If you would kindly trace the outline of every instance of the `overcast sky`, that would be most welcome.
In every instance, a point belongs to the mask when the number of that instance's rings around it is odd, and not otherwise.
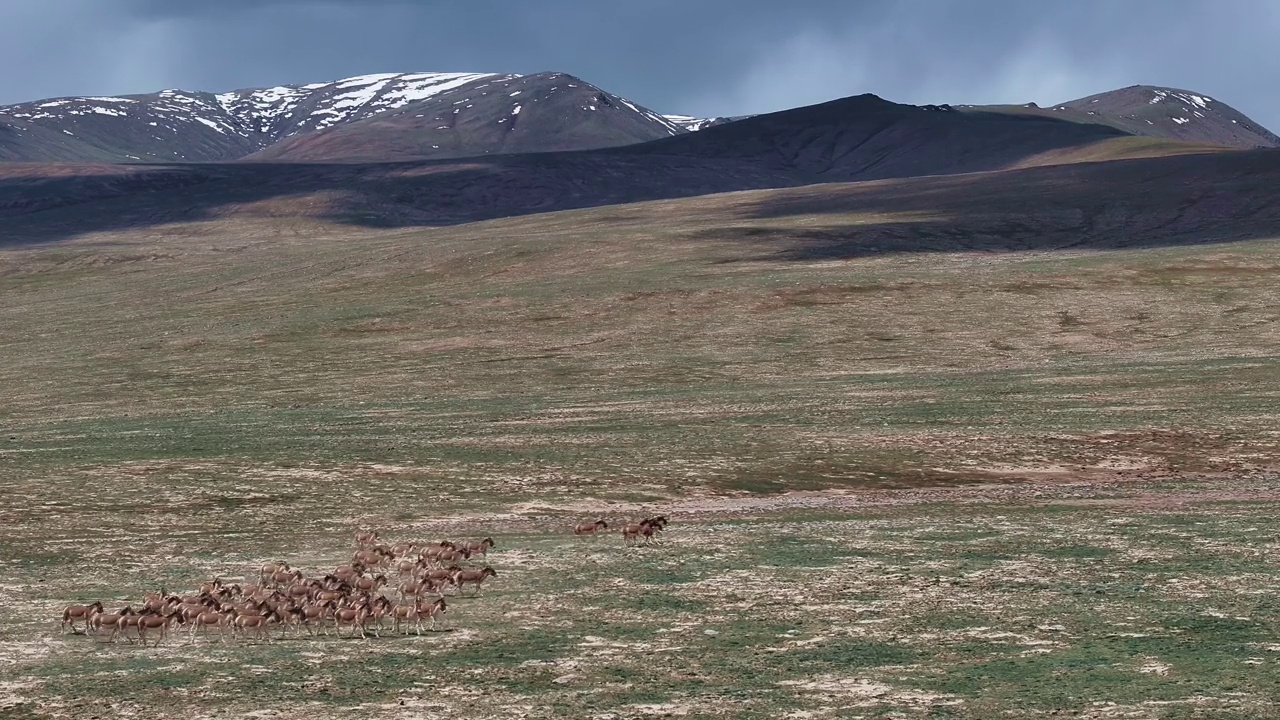
[[[171,87],[207,91],[321,81],[374,72],[442,71],[567,72],[659,111],[707,116],[766,112],[869,91],[902,103],[1056,102],[1133,84],[1157,84],[1195,90],[1226,102],[1280,132],[1280,3],[1275,0],[863,0],[317,0],[0,0],[0,104],[62,95],[143,93]]]

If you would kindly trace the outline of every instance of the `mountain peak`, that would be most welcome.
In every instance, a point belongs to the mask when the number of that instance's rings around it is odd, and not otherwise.
[[[1280,147],[1280,138],[1230,106],[1206,94],[1178,88],[1150,85],[1134,85],[1054,105],[1051,111],[1071,115],[1084,114],[1081,120],[1106,123],[1132,134],[1239,147]]]

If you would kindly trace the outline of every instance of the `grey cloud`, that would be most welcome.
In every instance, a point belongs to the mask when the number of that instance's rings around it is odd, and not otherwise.
[[[661,111],[708,115],[766,112],[868,91],[902,102],[1054,102],[1139,82],[1187,87],[1226,101],[1272,128],[1280,128],[1280,101],[1272,93],[1280,77],[1280,57],[1270,49],[1280,30],[1280,5],[1268,0],[1229,0],[1212,4],[1191,0],[1080,0],[1070,3],[1034,3],[1017,0],[822,0],[782,3],[772,0],[651,0],[641,3],[559,0],[530,3],[489,1],[327,0],[8,0],[0,5],[0,60],[9,70],[0,80],[0,104],[57,95],[147,92],[167,87],[212,90],[325,80],[372,72],[428,70],[567,71]]]

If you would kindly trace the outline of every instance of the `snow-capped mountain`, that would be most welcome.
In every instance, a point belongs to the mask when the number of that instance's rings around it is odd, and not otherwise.
[[[250,157],[255,160],[357,160],[372,161],[414,158],[447,158],[502,154],[594,149],[638,143],[686,133],[686,129],[652,111],[572,76],[561,73],[543,73],[521,76],[492,76],[422,100],[284,139]]]
[[[692,116],[680,115],[663,115],[665,119],[689,132],[695,132],[704,129],[747,118],[752,116],[719,117],[701,118]]]
[[[0,107],[0,161],[67,162],[219,162],[245,159],[288,161],[384,161],[581,150],[621,146],[701,132],[744,118],[662,115],[563,72],[526,75],[486,73],[388,73],[358,76],[330,82],[238,90],[218,94],[171,89],[152,94],[111,97],[65,97]],[[1044,108],[955,106],[962,110],[1032,113],[1109,126],[1127,134],[1240,147],[1280,147],[1280,138],[1224,103],[1200,93],[1152,86],[1133,86]]]
[[[1049,112],[1067,115],[1084,115],[1081,119],[1104,122],[1132,134],[1240,147],[1280,147],[1280,138],[1227,104],[1202,94],[1174,88],[1136,85],[1063,103],[1052,107]]]
[[[539,121],[546,145],[489,141],[473,147],[456,133],[446,142],[389,141],[381,144],[413,153],[405,157],[477,155],[496,152],[581,149],[648,140],[686,132],[686,128],[654,112],[568,75],[553,72],[527,76],[486,73],[398,73],[366,75],[325,83],[239,90],[216,94],[172,89],[146,95],[59,98],[0,107],[0,160],[25,161],[195,162],[236,160],[267,149],[284,140],[312,134],[325,134],[371,119],[387,120],[426,119],[443,124],[442,107],[477,122],[492,124],[498,131]],[[351,156],[336,139],[364,134],[343,132],[320,143],[291,143],[267,156],[319,158],[313,148],[324,147],[336,153],[329,160]],[[548,102],[557,90],[561,97],[582,95],[571,102]],[[509,90],[503,102],[494,102],[502,88],[524,87]],[[559,115],[537,118],[552,106]],[[378,156],[382,159],[397,159],[402,156]]]

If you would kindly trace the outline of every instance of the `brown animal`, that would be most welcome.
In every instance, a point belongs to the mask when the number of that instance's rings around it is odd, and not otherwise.
[[[371,546],[377,544],[379,537],[377,531],[365,531],[355,533],[355,539],[357,546],[362,547]]]
[[[288,572],[292,570],[289,564],[285,562],[269,562],[261,566],[259,573],[259,583],[264,584],[274,575],[278,572]]]
[[[328,635],[326,630],[327,622],[332,620],[337,607],[333,601],[321,603],[312,603],[305,605],[301,608],[303,625],[307,628],[309,634],[315,635],[313,625],[318,627],[322,634]]]
[[[413,575],[418,566],[417,562],[407,559],[401,559],[397,565],[397,576],[401,578]]]
[[[154,646],[158,646],[159,642],[167,636],[168,630],[180,616],[178,612],[164,613],[150,613],[138,615],[133,625],[137,628],[140,642],[144,648],[147,643],[147,632],[158,632]]]
[[[584,523],[576,525],[573,531],[575,535],[595,535],[599,530],[603,530],[608,528],[606,521],[602,519],[589,523]]]
[[[367,576],[360,577],[355,580],[355,588],[360,591],[365,592],[372,593],[376,592],[387,583],[386,576],[379,574],[371,577]]]
[[[341,629],[344,625],[352,627],[352,638],[357,631],[363,639],[368,636],[365,631],[365,621],[369,613],[368,608],[362,604],[360,606],[336,609],[333,616],[336,632],[341,638]]]
[[[454,572],[452,580],[454,584],[458,587],[459,594],[463,594],[466,584],[473,584],[476,589],[475,595],[479,596],[481,585],[487,577],[497,577],[497,573],[492,567],[486,567],[482,569],[464,569],[460,568]]]
[[[268,633],[270,623],[284,620],[273,610],[264,615],[248,614],[241,614],[236,616],[233,621],[233,627],[244,633],[252,630],[254,639],[264,639],[270,643],[270,637]]]
[[[219,627],[220,640],[225,639],[227,630],[235,616],[232,612],[210,611],[199,612],[188,620],[191,626],[190,638],[193,643],[198,631],[203,634],[210,627]]]
[[[302,570],[281,570],[271,574],[270,581],[272,585],[278,587],[284,587],[296,581],[302,581],[304,577]]]
[[[657,530],[664,530],[668,522],[667,517],[660,515],[644,520]]]
[[[121,623],[136,615],[135,611],[131,607],[127,606],[119,611],[112,613],[96,613],[90,619],[90,627],[95,632],[99,632],[105,628],[111,631],[108,641],[114,641],[121,628]]]
[[[476,555],[486,556],[489,549],[495,547],[495,543],[491,538],[487,537],[479,541],[464,541],[461,545],[459,549],[466,553],[468,557]]]
[[[436,618],[443,615],[447,608],[447,604],[443,597],[429,603],[421,599],[410,605],[397,605],[392,608],[393,626],[393,632],[400,634],[400,626],[402,622],[412,622],[417,635],[421,636],[421,622],[424,617],[431,621],[431,629],[435,630]]]
[[[439,562],[440,555],[447,551],[454,551],[458,549],[454,543],[446,540],[434,545],[427,546],[419,553],[420,560],[424,560],[429,563],[434,562]]]
[[[643,537],[647,540],[653,534],[653,527],[648,520],[643,520],[637,523],[628,523],[623,527],[622,532],[625,542],[629,544],[634,543],[638,538]]]
[[[403,556],[408,554],[418,547],[418,543],[413,541],[402,541],[391,546],[390,550],[393,555],[398,556]]]
[[[73,634],[80,632],[75,628],[75,622],[80,619],[84,624],[83,632],[87,633],[89,629],[89,624],[93,615],[103,613],[104,609],[101,601],[96,601],[88,605],[80,605],[76,604],[65,606],[59,629],[64,632],[69,626]]]

